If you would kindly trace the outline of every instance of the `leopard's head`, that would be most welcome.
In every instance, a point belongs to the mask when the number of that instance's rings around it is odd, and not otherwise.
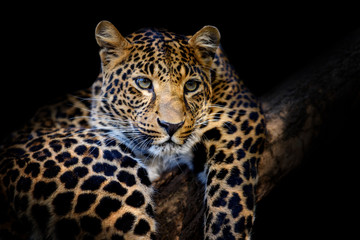
[[[100,128],[110,129],[112,134],[123,138],[133,148],[153,154],[176,154],[189,150],[199,138],[201,126],[206,122],[212,92],[211,85],[211,67],[220,39],[220,35],[217,29],[211,26],[206,26],[190,37],[179,35],[162,30],[150,29],[144,29],[124,37],[119,32],[109,21],[101,21],[96,28],[96,40],[101,49],[100,54],[102,65],[102,81],[100,90],[92,110],[93,126]]]

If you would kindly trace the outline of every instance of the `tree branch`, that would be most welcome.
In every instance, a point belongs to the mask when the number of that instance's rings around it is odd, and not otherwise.
[[[351,36],[346,39],[342,44],[337,46],[326,55],[318,59],[302,71],[292,76],[285,82],[260,98],[266,119],[267,139],[267,146],[259,165],[259,182],[257,190],[257,195],[258,201],[267,195],[280,179],[300,164],[306,154],[312,147],[319,133],[320,127],[324,124],[329,124],[329,116],[335,111],[341,111],[342,107],[340,103],[349,104],[359,100],[360,86],[360,29]]]

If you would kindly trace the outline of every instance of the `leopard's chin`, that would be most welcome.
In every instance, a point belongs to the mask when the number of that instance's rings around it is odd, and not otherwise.
[[[190,149],[187,148],[183,145],[175,144],[177,143],[167,141],[167,142],[164,143],[151,145],[151,146],[148,150],[147,148],[148,153],[155,157],[171,156],[181,154],[181,153],[189,151]]]

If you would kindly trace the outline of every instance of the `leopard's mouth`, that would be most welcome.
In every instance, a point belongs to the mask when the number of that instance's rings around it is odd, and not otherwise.
[[[176,146],[180,146],[184,144],[185,142],[186,141],[181,141],[181,140],[173,136],[172,137],[166,136],[165,138],[161,140],[156,142],[154,140],[154,145],[163,146],[165,146],[169,144],[172,145]]]
[[[175,136],[177,135],[169,136],[160,136],[160,134],[152,135],[142,132],[137,126],[132,126],[132,131],[116,131],[119,136],[125,136],[124,142],[132,149],[139,153],[152,156],[157,156],[166,155],[168,156],[176,154],[181,154],[190,150],[191,150],[194,144],[198,139],[193,131],[186,134],[181,134],[181,136]]]
[[[179,141],[176,137],[174,142],[174,137],[168,138],[163,139],[161,142],[154,142],[152,143],[150,148],[146,150],[151,154],[155,156],[157,155],[158,156],[162,154],[167,156],[174,155],[180,155],[188,152],[192,150],[194,145],[198,142],[200,138],[197,134],[193,133]]]

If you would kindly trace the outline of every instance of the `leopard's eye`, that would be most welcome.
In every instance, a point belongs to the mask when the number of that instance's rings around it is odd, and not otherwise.
[[[149,79],[144,77],[140,77],[140,78],[135,79],[136,84],[142,89],[151,89],[152,87],[152,81]]]
[[[193,92],[197,90],[200,84],[198,81],[192,79],[188,81],[185,84],[185,91],[188,92]]]

